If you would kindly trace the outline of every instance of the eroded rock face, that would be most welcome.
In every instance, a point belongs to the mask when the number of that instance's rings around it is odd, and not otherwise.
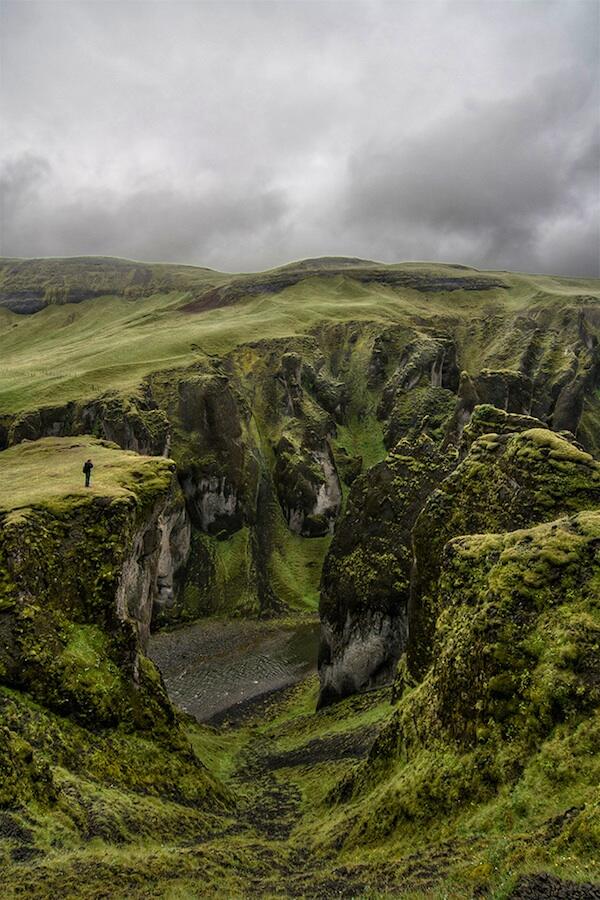
[[[152,721],[172,722],[173,713],[157,671],[144,656],[154,604],[169,602],[189,551],[189,524],[172,465],[162,459],[156,473],[142,489],[139,497],[90,497],[52,509],[34,508],[18,516],[4,515],[0,527],[0,682],[29,692],[41,703],[94,726],[129,721],[141,727],[152,727]]]
[[[300,445],[294,437],[282,436],[276,449],[276,463],[274,476],[280,503],[288,526],[292,532],[307,537],[315,537],[333,533],[334,524],[340,509],[342,493],[338,475],[329,445],[325,442],[313,449],[304,445]]]
[[[344,381],[333,376],[316,337],[308,337],[258,342],[240,348],[226,358],[201,361],[193,369],[159,373],[150,379],[150,387],[172,425],[171,455],[177,461],[179,477],[192,525],[192,556],[183,592],[184,604],[172,608],[174,618],[228,610],[248,614],[284,609],[289,597],[296,604],[305,589],[302,583],[289,580],[282,565],[287,529],[303,536],[329,536],[341,506],[341,486],[331,441],[335,433],[336,417],[344,417]],[[343,451],[344,476],[351,480],[360,471],[362,460]],[[315,591],[319,568],[311,561],[312,568],[310,590]]]
[[[502,435],[519,433],[533,429],[546,427],[542,421],[531,416],[507,412],[494,406],[481,404],[475,407],[467,425],[462,432],[460,444],[460,455],[465,455],[476,440],[486,434]]]
[[[322,629],[319,658],[320,688],[319,706],[323,706],[347,695],[392,679],[398,659],[405,648],[408,634],[408,609],[412,563],[411,531],[418,514],[430,492],[455,463],[456,455],[451,452],[441,452],[429,437],[422,435],[416,442],[400,441],[384,461],[356,479],[351,490],[346,511],[340,521],[324,565],[321,586],[320,612]]]
[[[178,417],[185,431],[179,465],[181,485],[185,495],[189,513],[195,525],[209,534],[232,534],[253,518],[258,470],[252,444],[246,432],[248,412],[227,376],[217,373],[202,373],[179,382],[179,404]]]
[[[319,663],[321,683],[320,705],[390,679],[400,655],[406,649],[410,676],[419,680],[430,664],[435,624],[439,611],[434,602],[446,544],[457,535],[510,531],[547,520],[558,515],[600,504],[600,466],[569,434],[555,434],[533,417],[479,404],[464,429],[459,447],[437,445],[427,436],[400,442],[384,461],[356,480],[324,565],[321,587],[322,638]]]
[[[151,623],[154,618],[175,605],[177,590],[183,569],[189,557],[191,534],[191,524],[180,493],[174,485],[171,495],[158,503],[144,521],[133,537],[131,549],[123,563],[115,597],[117,613],[120,619],[133,621],[142,651],[147,649]]]
[[[508,412],[520,414],[528,414],[532,408],[533,400],[533,384],[530,378],[526,374],[509,370],[503,371],[496,371],[484,369],[473,378],[473,383],[479,403],[487,404]]]
[[[455,412],[456,398],[459,382],[458,351],[455,339],[450,332],[424,327],[393,326],[386,329],[375,338],[369,363],[368,382],[371,388],[382,390],[377,409],[377,416],[383,422],[385,446],[390,449],[402,438],[414,440],[423,432],[439,443],[444,437]]]
[[[238,501],[238,494],[236,486],[228,481],[226,476],[220,477],[216,475],[195,478],[191,473],[184,473],[181,478],[182,487],[196,524],[204,531],[210,534],[232,533],[240,528],[242,524],[241,510]]]
[[[392,376],[384,390],[382,400],[382,409],[391,406],[398,392],[409,391],[424,380],[434,387],[444,387],[455,391],[458,384],[458,372],[456,364],[456,348],[452,336],[425,332],[411,339],[403,349]]]
[[[115,443],[124,449],[147,455],[167,455],[170,439],[170,425],[163,411],[158,408],[150,393],[146,393],[136,397],[128,398],[115,393],[109,393],[92,401],[81,403],[69,403],[64,406],[45,407],[7,419],[5,426],[5,446],[12,446],[25,440],[37,440],[43,437],[92,434]]]
[[[415,565],[410,602],[408,660],[412,674],[421,676],[430,661],[435,620],[439,612],[434,596],[447,542],[460,535],[513,531],[576,510],[590,508],[600,505],[600,463],[564,437],[544,428],[533,428],[520,433],[484,434],[474,441],[466,457],[429,497],[415,525],[413,534]]]
[[[98,434],[123,448],[146,455],[167,456],[169,450],[171,429],[170,424],[163,411],[159,409],[147,388],[142,396],[128,399],[114,395],[108,395],[84,406],[76,417],[81,433]]]
[[[367,758],[344,778],[334,793],[336,801],[352,799],[352,817],[349,821],[348,844],[370,836],[380,838],[414,819],[416,810],[423,822],[451,817],[468,804],[488,802],[501,791],[519,790],[519,780],[530,784],[532,763],[539,774],[540,761],[552,770],[557,765],[556,747],[560,747],[560,763],[567,773],[585,769],[598,734],[597,709],[600,698],[599,628],[597,610],[600,582],[600,515],[597,508],[511,532],[454,537],[445,546],[434,591],[438,614],[432,637],[431,664],[419,686],[399,692],[398,709],[380,733]]]

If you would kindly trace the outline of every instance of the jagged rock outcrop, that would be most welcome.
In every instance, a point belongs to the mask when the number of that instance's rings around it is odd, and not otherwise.
[[[37,440],[44,437],[91,434],[115,443],[124,449],[147,455],[167,455],[170,441],[170,425],[163,411],[159,409],[147,387],[137,396],[127,397],[111,392],[89,402],[78,403],[72,402],[62,406],[44,407],[12,417],[6,417],[5,423],[0,429],[0,446],[11,446],[26,440]]]
[[[533,401],[533,384],[530,378],[521,372],[509,370],[496,371],[488,369],[483,369],[473,379],[474,390],[479,403],[491,405],[503,410],[519,414],[529,414]]]
[[[553,433],[533,417],[479,404],[463,431],[459,447],[436,445],[425,433],[415,441],[402,440],[383,462],[356,480],[323,567],[320,608],[322,636],[319,664],[321,683],[320,706],[351,693],[390,680],[401,653],[406,649],[410,677],[420,679],[430,663],[435,623],[439,611],[433,599],[447,541],[459,535],[510,530],[544,521],[561,514],[600,505],[600,465],[575,442],[572,435]]]
[[[455,817],[474,804],[488,802],[501,792],[519,798],[520,788],[539,784],[540,771],[576,772],[586,768],[598,738],[600,691],[600,628],[596,609],[600,586],[600,513],[594,509],[511,532],[455,537],[446,544],[434,590],[438,616],[432,636],[431,666],[418,686],[406,682],[399,692],[398,709],[375,742],[366,760],[344,778],[331,795],[333,802],[352,800],[352,813],[348,817],[347,844],[379,838],[417,822],[423,826]],[[550,783],[560,783],[556,772]]]
[[[333,457],[328,444],[311,441],[312,447],[302,443],[293,435],[288,433],[281,437],[276,449],[276,461],[274,475],[278,496],[286,522],[292,532],[307,537],[315,537],[332,533],[341,504],[342,492]]]
[[[178,418],[182,426],[178,456],[180,480],[190,515],[195,525],[209,534],[232,534],[253,518],[257,486],[258,468],[252,443],[247,433],[248,411],[228,377],[218,372],[197,374],[181,380],[178,385]]]
[[[319,706],[324,706],[349,694],[390,680],[401,653],[405,650],[408,633],[408,607],[413,559],[411,541],[412,527],[429,494],[455,463],[455,453],[440,451],[428,436],[423,435],[414,442],[400,441],[382,462],[357,479],[352,486],[346,510],[340,521],[323,568],[320,605],[321,639],[319,658],[320,689]]]
[[[393,326],[378,334],[373,343],[368,372],[368,383],[372,390],[382,390],[376,414],[384,425],[385,446],[389,449],[402,438],[413,439],[424,432],[437,441],[441,440],[454,411],[459,380],[456,343],[450,334],[431,330]]]
[[[107,394],[95,401],[85,404],[76,418],[77,425],[74,433],[85,433],[97,435],[115,443],[124,449],[132,450],[144,455],[168,456],[171,431],[170,423],[164,413],[155,402],[147,385],[143,385],[139,395],[128,398],[114,394]]]
[[[566,430],[576,433],[582,416],[586,395],[598,388],[600,384],[600,350],[596,336],[583,330],[584,340],[579,348],[570,373],[571,377],[561,386],[552,413],[552,427],[556,430]]]
[[[123,563],[115,595],[117,614],[121,620],[133,620],[142,651],[147,649],[151,623],[154,619],[164,615],[175,606],[190,551],[191,535],[191,525],[184,502],[174,480],[170,494],[158,502],[131,539],[131,547]]]
[[[522,414],[507,412],[494,406],[482,403],[474,408],[468,423],[462,432],[459,448],[462,456],[466,455],[472,444],[480,437],[486,434],[504,435],[518,433],[533,429],[546,427],[542,421],[534,417]]]
[[[535,428],[520,433],[484,434],[475,440],[465,458],[430,496],[415,524],[413,535],[415,566],[410,598],[408,660],[412,675],[422,676],[431,659],[436,618],[440,612],[435,600],[438,580],[447,542],[460,535],[491,533],[516,530],[578,510],[600,506],[600,463],[563,437],[547,429]]]
[[[302,383],[309,392],[313,394],[318,404],[331,415],[335,422],[345,422],[348,406],[350,399],[348,385],[343,381],[336,381],[331,374],[326,371],[326,361],[324,356],[318,354],[313,365],[305,364],[302,371]]]
[[[318,537],[330,535],[340,508],[342,492],[337,467],[338,458],[344,469],[344,476],[351,480],[360,470],[363,460],[331,445],[338,420],[344,416],[345,383],[331,374],[319,342],[315,337],[253,343],[223,359],[210,359],[188,370],[159,373],[150,380],[149,389],[171,424],[171,454],[177,463],[179,477],[192,523],[192,554],[179,602],[157,614],[157,621],[228,610],[240,614],[271,613],[299,600],[303,585],[288,578],[281,563],[287,540],[281,528],[293,535]],[[309,574],[317,592],[319,569]]]

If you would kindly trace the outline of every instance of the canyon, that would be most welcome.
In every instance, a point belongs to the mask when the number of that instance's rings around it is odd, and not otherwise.
[[[417,263],[390,265],[343,257],[307,260],[264,273],[231,275],[190,267],[85,258],[0,261],[0,852],[8,895],[51,896],[77,875],[80,897],[97,897],[125,878],[128,896],[278,896],[543,897],[598,897],[600,675],[600,287],[597,282]],[[92,487],[84,489],[80,465],[93,458]]]

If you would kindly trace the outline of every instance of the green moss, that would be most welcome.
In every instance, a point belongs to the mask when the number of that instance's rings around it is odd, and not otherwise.
[[[474,805],[494,803],[496,816],[509,795],[517,802],[532,802],[531,773],[547,765],[546,780],[572,779],[584,796],[589,797],[599,761],[589,758],[590,738],[598,726],[600,655],[600,608],[595,584],[600,570],[596,550],[600,534],[600,513],[584,512],[573,517],[508,534],[461,537],[448,544],[438,588],[440,615],[437,621],[430,669],[419,687],[404,689],[395,717],[379,736],[366,763],[343,781],[332,796],[337,799],[353,799],[351,843],[361,839],[382,840],[402,827],[413,831],[432,818],[467,818]],[[569,559],[554,565],[555,552],[568,546]],[[564,758],[560,765],[548,762],[557,747]],[[530,573],[537,573],[535,592],[529,586]]]
[[[400,441],[389,453],[385,460],[355,480],[351,488],[343,517],[339,523],[323,568],[320,616],[340,631],[345,625],[347,615],[363,611],[367,614],[382,612],[393,615],[403,615],[407,607],[412,563],[411,530],[422,505],[433,488],[453,466],[455,460],[452,452],[440,452],[430,437],[422,435],[413,443],[407,440]]]
[[[70,438],[46,438],[33,442],[26,442],[10,448],[0,453],[0,513],[9,513],[9,521],[24,515],[24,510],[33,507],[47,509],[58,515],[92,499],[127,500],[146,506],[167,489],[172,480],[173,464],[170,460],[153,457],[144,457],[132,452],[124,451],[114,444],[87,436]],[[91,488],[85,489],[82,467],[87,458],[92,458],[94,463]]]
[[[307,539],[291,533],[283,520],[283,516],[278,516],[275,522],[268,570],[274,592],[285,604],[288,608],[301,611],[316,611],[319,603],[319,592],[321,573],[323,562],[331,542],[331,536]]]
[[[167,503],[173,492],[173,464],[168,460],[139,457],[96,439],[46,439],[39,442],[20,445],[1,453],[0,465],[16,490],[10,495],[3,480],[5,503],[11,498],[14,507],[4,514],[0,534],[0,597],[3,605],[0,614],[0,682],[27,690],[40,701],[93,726],[121,723],[150,730],[169,728],[174,716],[163,688],[139,660],[139,641],[134,621],[125,610],[118,610],[116,596],[124,565],[133,552],[134,539],[141,529],[152,528],[158,502]],[[67,484],[73,466],[92,453],[99,473],[95,490],[79,489],[70,494]]]
[[[413,600],[412,634],[409,658],[413,671],[422,673],[430,656],[431,639],[438,610],[433,597],[447,542],[458,535],[482,534],[471,546],[478,552],[481,542],[490,542],[485,533],[514,529],[600,504],[600,465],[590,455],[550,430],[538,428],[505,435],[483,435],[473,443],[466,458],[429,498],[415,525],[414,534],[416,565]],[[519,590],[531,594],[538,590],[546,576],[546,569],[553,571],[559,563],[569,562],[569,536],[563,534],[564,545],[545,548],[546,558],[522,575]]]
[[[74,625],[68,624],[65,630],[67,643],[57,662],[61,670],[61,683],[64,687],[65,692],[73,696],[80,692],[84,695],[94,695],[97,699],[94,705],[99,711],[101,720],[105,718],[111,703],[112,695],[121,688],[122,674],[117,666],[110,658],[110,638],[96,625]]]
[[[452,391],[440,387],[421,386],[400,395],[393,406],[386,428],[385,438],[387,447],[391,448],[396,442],[403,438],[414,438],[422,431],[439,443],[443,438],[455,408],[456,396]]]

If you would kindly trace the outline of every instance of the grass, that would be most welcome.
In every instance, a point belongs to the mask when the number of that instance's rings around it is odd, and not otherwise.
[[[76,304],[56,303],[31,316],[18,315],[0,307],[0,411],[5,414],[92,397],[107,389],[133,390],[144,376],[161,369],[186,366],[206,354],[224,354],[240,344],[264,339],[304,334],[320,322],[371,321],[381,323],[407,322],[416,317],[447,317],[449,313],[466,327],[475,319],[548,305],[558,310],[577,301],[577,295],[586,295],[589,303],[598,301],[598,283],[592,280],[501,274],[509,290],[420,292],[408,287],[392,287],[374,283],[363,284],[352,278],[353,269],[339,273],[309,269],[297,284],[269,294],[269,283],[285,270],[261,274],[258,285],[265,293],[249,293],[258,288],[254,280],[190,268],[164,266],[160,276],[151,276],[147,288],[156,292],[135,297],[108,295]],[[235,304],[188,314],[180,308],[215,284],[236,290]],[[457,276],[452,266],[407,264],[377,268],[388,272],[425,273],[429,276]],[[37,261],[43,285],[68,282],[64,260]],[[91,277],[85,266],[95,260],[83,260],[77,284],[88,284]],[[0,289],[9,290],[12,282],[5,273]],[[472,271],[457,273],[464,278],[486,274]],[[117,280],[112,289],[125,291],[123,283]],[[126,261],[106,261],[107,266]],[[111,284],[108,278],[99,283]]]
[[[236,809],[216,815],[160,797],[129,789],[96,771],[87,774],[82,766],[64,766],[54,772],[64,795],[54,807],[30,806],[26,822],[39,853],[24,865],[5,857],[4,896],[50,897],[60,894],[90,900],[110,890],[112,897],[149,898],[328,896],[361,896],[375,900],[401,896],[411,900],[466,900],[482,889],[491,900],[506,899],[520,874],[543,871],[582,882],[596,878],[597,759],[591,752],[595,732],[590,721],[587,736],[575,738],[560,730],[527,765],[516,783],[505,787],[485,802],[465,803],[423,825],[416,822],[397,828],[383,841],[366,840],[343,845],[352,822],[353,807],[332,807],[326,798],[331,789],[357,758],[345,749],[365,737],[360,754],[393,713],[387,689],[355,697],[314,714],[317,682],[313,676],[236,725],[217,729],[189,722],[187,735],[197,754],[234,793]],[[573,758],[569,742],[578,742],[577,768],[564,768]],[[558,822],[572,806],[585,806],[585,811],[571,813]],[[0,849],[19,846],[5,838]]]
[[[276,510],[271,557],[269,561],[269,571],[273,588],[289,609],[317,613],[319,602],[319,588],[320,576],[324,558],[331,540],[330,536],[307,539],[293,533],[287,528],[280,510]]]
[[[28,508],[42,506],[55,508],[65,503],[97,497],[119,498],[126,497],[135,498],[141,483],[147,485],[156,479],[170,479],[172,463],[162,458],[141,456],[133,452],[125,451],[111,443],[91,437],[84,436],[73,438],[46,438],[33,442],[24,442],[0,453],[0,511],[14,512]],[[85,488],[82,466],[89,457],[94,461],[91,488]]]

